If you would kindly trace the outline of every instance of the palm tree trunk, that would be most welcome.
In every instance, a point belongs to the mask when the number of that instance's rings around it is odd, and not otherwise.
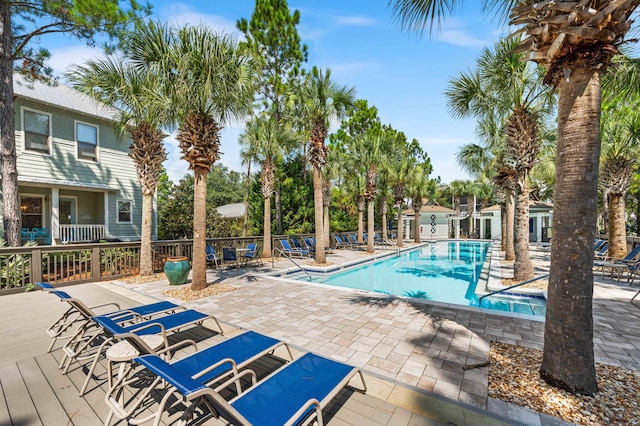
[[[414,213],[415,231],[415,237],[414,239],[415,243],[421,243],[420,226],[420,209],[414,209]]]
[[[364,237],[363,239],[364,227],[364,214],[363,210],[358,209],[358,222],[357,239],[358,243],[363,243]]]
[[[505,249],[505,260],[511,261],[515,261],[514,236],[514,197],[512,189],[506,189],[506,204],[505,202],[506,217],[505,226],[506,224],[505,237],[506,246]]]
[[[244,214],[243,223],[242,235],[247,237],[248,231],[248,223],[249,213],[248,215],[249,197],[251,180],[251,176],[250,172],[251,168],[251,161],[248,161],[247,172],[247,176],[246,189],[244,198],[245,210]]]
[[[596,232],[598,174],[600,155],[600,121],[601,107],[600,74],[589,67],[571,67],[570,80],[560,79],[558,85],[558,130],[553,225],[553,235],[544,340],[543,358],[540,372],[543,379],[554,386],[576,393],[591,395],[597,391],[594,357],[592,300],[593,296],[593,244]]]
[[[152,257],[153,259],[151,240],[152,242],[153,214],[153,194],[148,194],[144,193],[142,200],[142,217],[141,238],[140,257],[139,274],[143,276],[148,276],[153,274]]]
[[[382,237],[383,241],[387,241],[388,239],[388,233],[387,216],[387,212],[386,201],[384,207],[381,203],[381,211],[382,231]]]
[[[263,221],[264,225],[263,236],[263,257],[272,257],[271,236],[271,212],[270,197],[264,197],[264,214]]]
[[[20,228],[21,218],[18,185],[17,160],[15,141],[15,118],[13,80],[13,61],[12,57],[13,41],[11,23],[11,2],[0,2],[0,22],[3,29],[0,34],[0,130],[0,162],[2,166],[2,198],[4,237],[9,246],[15,247],[20,246]]]
[[[609,216],[609,192],[610,191],[607,190],[603,191],[603,213],[602,217],[603,221],[603,231],[606,235],[608,233],[609,225],[608,226]]]
[[[372,199],[367,202],[367,237],[368,235],[367,242],[367,253],[374,253],[374,200]]]
[[[330,226],[329,209],[329,205],[323,205],[323,209],[324,229],[324,247],[330,247]]]
[[[322,181],[323,181],[320,168],[314,164],[313,169],[314,202],[315,220],[316,249],[315,254],[315,261],[321,264],[326,263],[326,257],[324,249],[322,246],[322,241],[324,240],[323,211]]]
[[[278,235],[282,235],[282,224],[281,201],[281,194],[279,184],[276,184],[275,197],[276,220],[276,232]]]
[[[610,192],[609,219],[609,244],[608,255],[614,258],[624,258],[627,253],[626,228],[625,225],[625,205],[624,196],[618,193],[614,194]]]
[[[207,283],[206,272],[206,198],[207,186],[206,182],[207,172],[197,168],[194,172],[195,181],[194,184],[194,217],[192,267],[192,281],[191,290],[201,290],[205,288]]]
[[[507,230],[506,226],[507,220],[506,207],[506,203],[502,203],[500,206],[501,210],[501,251],[506,251],[507,244],[506,239]]]
[[[522,281],[533,278],[533,265],[530,259],[529,252],[529,191],[526,172],[522,171],[519,178],[519,184],[516,191],[517,195],[516,206],[515,210],[516,214],[515,221],[515,236],[514,247],[515,251],[514,274],[514,279]]]
[[[397,242],[397,246],[399,247],[403,247],[403,237],[404,229],[403,231],[402,210],[402,204],[400,204],[398,208],[398,218],[397,216],[398,223],[397,227],[398,229]]]

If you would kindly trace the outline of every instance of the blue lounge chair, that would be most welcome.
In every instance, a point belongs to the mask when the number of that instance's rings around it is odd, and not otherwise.
[[[214,268],[218,268],[220,265],[220,260],[216,255],[214,247],[211,245],[206,245],[206,261],[208,265],[212,265],[213,263]]]
[[[192,417],[198,405],[205,404],[215,417],[220,417],[235,425],[265,425],[308,424],[314,421],[320,425],[324,424],[322,410],[351,380],[355,374],[359,374],[365,393],[366,385],[361,371],[357,368],[310,353],[288,364],[228,403],[217,391],[204,385],[155,355],[147,355],[134,359],[149,371],[175,388],[190,406],[185,409],[182,420]],[[254,375],[253,371],[245,370],[233,379],[237,380],[245,375]]]
[[[287,256],[291,256],[302,257],[307,256],[309,255],[309,251],[307,250],[292,248],[288,240],[280,239],[282,240],[278,240],[282,248],[282,253],[283,253]]]
[[[236,251],[235,247],[223,247],[223,256],[222,260],[224,265],[231,264],[235,265],[236,270],[239,266],[237,255],[237,251]]]
[[[165,348],[169,347],[167,333],[179,330],[189,326],[201,324],[207,319],[213,319],[216,323],[219,330],[223,334],[222,328],[215,317],[192,310],[185,310],[180,312],[129,325],[123,325],[120,319],[107,316],[98,316],[92,317],[93,327],[86,327],[93,329],[89,334],[81,330],[65,344],[63,360],[61,364],[66,374],[73,361],[92,360],[85,380],[80,390],[80,397],[84,394],[100,357],[105,353],[108,347],[114,344],[114,336],[129,333],[135,333],[140,336],[152,334],[161,334]],[[95,326],[99,329],[96,333]]]
[[[58,289],[47,283],[39,282],[34,285],[43,290],[47,291],[56,296],[62,301],[66,302],[71,306],[46,330],[52,340],[47,352],[51,352],[58,339],[70,339],[73,335],[76,329],[91,321],[91,317],[101,314],[99,310],[109,307],[112,311],[101,313],[110,317],[115,318],[122,322],[139,322],[145,319],[149,319],[155,315],[170,313],[186,309],[178,305],[166,301],[125,309],[121,309],[117,303],[107,303],[89,307],[78,299],[72,297],[67,293]]]
[[[636,258],[640,252],[640,246],[636,246],[623,258],[615,259],[617,258],[608,258],[601,260],[594,260],[594,268],[601,268],[603,278],[606,270],[610,270],[611,278],[613,278],[613,272],[618,271],[618,281],[625,272],[629,273],[628,281],[631,281],[632,274],[638,267],[638,262]]]
[[[239,370],[267,354],[272,354],[281,347],[285,347],[289,361],[293,361],[293,356],[288,345],[284,342],[252,331],[249,331],[235,337],[189,355],[177,361],[171,363],[171,367],[194,379],[200,384],[208,386],[239,374]],[[143,423],[153,419],[158,423],[167,403],[177,389],[168,389],[163,397],[157,410],[143,418],[135,415],[143,415],[141,407],[148,408],[145,403],[148,395],[162,385],[162,381],[159,376],[151,383],[143,377],[144,390],[139,396],[132,392],[133,396],[126,400],[126,404],[122,404],[122,396],[130,387],[134,390],[138,387],[139,379],[132,377],[131,373],[136,371],[135,367],[131,367],[107,392],[105,399],[110,410],[108,420],[114,415],[119,419],[129,419],[135,416],[136,424]],[[125,340],[135,348],[140,355],[147,355],[152,353],[134,333],[115,337]],[[242,389],[236,380],[236,392],[240,393]]]
[[[253,243],[249,243],[251,244],[248,244],[243,256],[244,264],[246,265],[251,261],[255,261],[257,265],[262,265],[262,260],[260,256],[259,258],[258,248],[257,244]]]
[[[594,259],[598,260],[602,260],[606,259],[609,245],[608,241],[606,241],[595,251],[594,255]]]
[[[293,246],[294,249],[297,249],[304,250],[304,248],[298,238],[293,237],[289,239],[291,240],[290,241]]]

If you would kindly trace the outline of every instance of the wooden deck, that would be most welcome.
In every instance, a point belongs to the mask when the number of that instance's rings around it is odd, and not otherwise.
[[[87,366],[73,364],[68,374],[63,374],[58,365],[62,352],[59,343],[52,353],[45,353],[50,341],[45,332],[46,327],[65,310],[66,306],[51,295],[41,292],[5,296],[0,298],[0,309],[3,313],[3,325],[0,331],[0,426],[53,425],[99,425],[104,423],[108,413],[104,398],[107,386],[106,361],[100,363],[85,395],[80,398],[79,390],[84,380]],[[326,423],[330,425],[431,425],[440,423],[374,397],[345,388],[324,411]],[[122,308],[147,302],[142,298],[135,300],[110,292],[96,285],[84,285],[67,289],[70,293],[92,305],[109,301],[119,302]],[[213,331],[215,327],[205,322],[205,326],[198,326],[173,335],[171,341],[189,338],[196,341],[200,349],[214,344],[224,338]],[[259,377],[264,376],[282,364],[281,360],[269,356],[249,366],[257,372]],[[171,424],[177,420],[179,413],[163,414],[163,424]],[[226,422],[210,418],[200,419],[197,424],[222,425]],[[223,323],[226,335],[231,336],[240,332]],[[112,422],[110,424],[126,424],[126,421]]]

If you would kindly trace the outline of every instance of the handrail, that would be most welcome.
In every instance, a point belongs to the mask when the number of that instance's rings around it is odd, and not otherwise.
[[[548,273],[547,275],[544,275],[527,280],[514,285],[497,290],[491,292],[482,296],[478,299],[478,306],[482,306],[481,305],[482,300],[486,297],[492,296],[523,285],[545,278],[549,277]]]
[[[293,264],[303,272],[309,277],[310,283],[313,279],[311,275],[307,271],[294,261],[290,255],[282,250],[278,248],[274,248],[272,252],[278,252],[286,258],[290,260]],[[272,267],[276,267],[275,266],[274,262],[275,256],[272,256]]]

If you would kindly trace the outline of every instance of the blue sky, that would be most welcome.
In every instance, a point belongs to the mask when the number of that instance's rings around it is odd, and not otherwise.
[[[429,38],[428,33],[421,37],[402,31],[399,24],[395,22],[386,0],[289,0],[289,8],[300,10],[301,22],[298,29],[302,39],[309,49],[308,67],[330,68],[334,79],[341,84],[356,87],[357,99],[364,99],[377,107],[382,122],[404,132],[409,139],[416,138],[430,157],[434,166],[433,177],[440,176],[443,182],[469,178],[455,163],[455,154],[460,146],[475,141],[473,120],[453,119],[448,112],[444,93],[450,79],[473,67],[482,48],[492,45],[501,34],[496,18],[482,16],[476,2],[465,2],[465,8],[460,10]],[[163,0],[151,0],[156,18],[175,24],[205,24],[218,31],[235,32],[235,22],[241,16],[249,20],[255,4],[252,0],[221,0],[178,2]],[[56,72],[61,72],[70,64],[100,54],[99,50],[87,48],[82,42],[62,40],[58,38],[54,46],[43,38],[42,43],[52,52],[51,64]],[[223,130],[220,162],[231,169],[241,170],[239,156],[238,137],[242,130],[242,123],[232,123]],[[187,172],[186,162],[179,159],[180,153],[175,139],[169,137],[166,141],[169,157],[165,165],[170,176],[175,182]]]

